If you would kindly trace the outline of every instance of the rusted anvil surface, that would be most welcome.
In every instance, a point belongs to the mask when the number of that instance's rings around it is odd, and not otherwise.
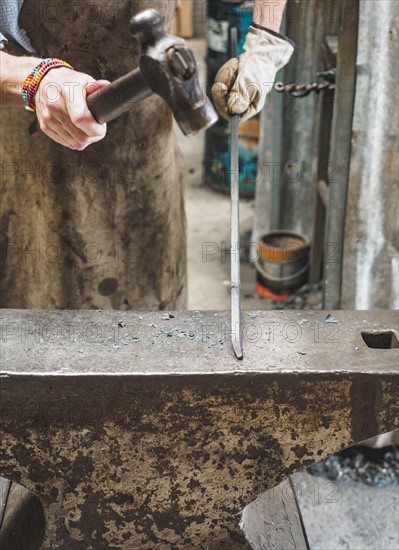
[[[397,313],[392,311],[352,312],[289,311],[244,312],[244,361],[236,361],[230,347],[230,314],[207,312],[170,313],[1,310],[1,436],[0,475],[24,485],[38,495],[43,504],[46,518],[45,549],[104,550],[111,548],[135,549],[200,549],[245,548],[245,542],[238,526],[240,509],[292,473],[348,445],[395,428],[398,416],[398,366]]]

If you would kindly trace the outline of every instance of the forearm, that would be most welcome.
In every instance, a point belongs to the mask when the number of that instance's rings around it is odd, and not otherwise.
[[[39,58],[26,56],[19,57],[10,55],[4,52],[0,52],[0,105],[5,106],[18,106],[23,107],[24,103],[22,99],[22,87],[23,83],[32,70],[43,60]]]
[[[283,15],[287,0],[255,0],[254,7],[253,18],[254,22],[275,32],[279,32]]]
[[[87,95],[110,84],[107,80],[96,80],[89,75],[74,70],[60,61],[54,66],[48,67],[44,66],[44,73],[39,76],[29,101],[34,108],[41,131],[56,142],[71,149],[80,151],[104,137],[106,133],[106,124],[100,124],[95,120],[88,107],[86,101]],[[22,90],[23,84],[27,77],[43,60],[35,57],[19,57],[0,52],[0,106],[16,106],[23,107]],[[51,99],[45,91],[48,86],[54,86],[57,90],[57,99]]]

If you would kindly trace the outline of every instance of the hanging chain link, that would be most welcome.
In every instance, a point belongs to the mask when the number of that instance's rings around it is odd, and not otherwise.
[[[336,86],[335,83],[336,69],[332,69],[327,71],[317,73],[317,78],[323,79],[323,81],[304,84],[298,84],[294,83],[290,84],[285,84],[282,82],[275,83],[274,87],[277,92],[282,93],[287,93],[294,97],[300,98],[305,97],[312,92],[318,93],[322,91],[334,91]]]

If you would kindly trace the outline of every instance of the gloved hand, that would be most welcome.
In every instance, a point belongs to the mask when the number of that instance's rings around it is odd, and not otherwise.
[[[228,120],[235,114],[242,115],[240,120],[244,121],[258,113],[264,106],[267,94],[273,85],[277,71],[287,64],[294,50],[293,42],[284,36],[254,24],[249,27],[242,54],[237,58],[232,58],[224,64],[217,74],[212,89],[214,103],[221,116]]]

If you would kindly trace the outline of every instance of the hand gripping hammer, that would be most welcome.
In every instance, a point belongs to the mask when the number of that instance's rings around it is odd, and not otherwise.
[[[142,48],[142,52],[138,69],[130,72],[113,82],[108,86],[88,96],[87,103],[91,112],[99,123],[107,122],[130,110],[133,106],[154,93],[162,97],[167,103],[172,111],[177,122],[185,135],[194,134],[200,130],[208,128],[218,120],[218,116],[211,103],[202,90],[198,79],[197,64],[194,55],[184,40],[177,37],[165,34],[162,25],[162,19],[158,12],[152,9],[148,9],[140,12],[130,20],[130,31],[133,37],[139,38]]]

